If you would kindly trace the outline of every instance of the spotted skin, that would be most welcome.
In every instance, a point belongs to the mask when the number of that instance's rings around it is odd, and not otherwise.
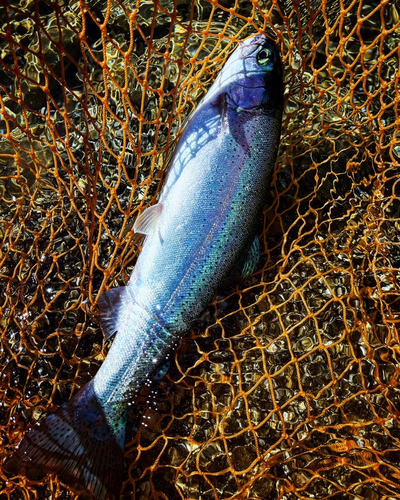
[[[158,365],[169,357],[178,340],[184,335],[221,286],[238,274],[237,267],[243,263],[243,276],[253,269],[256,232],[267,197],[279,142],[283,102],[282,69],[278,50],[263,34],[240,43],[187,124],[173,156],[167,178],[156,207],[146,210],[135,223],[135,228],[147,235],[142,250],[127,286],[106,292],[99,302],[103,327],[107,336],[118,332],[107,357],[95,377],[65,405],[28,433],[6,464],[7,471],[33,476],[40,472],[54,472],[81,494],[101,500],[118,498],[122,475],[122,459],[127,408],[144,384],[149,381]],[[249,254],[248,262],[242,257]]]

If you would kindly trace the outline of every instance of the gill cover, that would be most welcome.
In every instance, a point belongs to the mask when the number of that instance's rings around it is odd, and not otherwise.
[[[283,98],[282,87],[282,66],[278,49],[272,41],[262,34],[248,39],[240,43],[239,47],[231,55],[205,100],[213,99],[221,107],[221,95],[225,95],[226,105],[239,110],[253,110],[257,108],[276,109],[282,107]]]

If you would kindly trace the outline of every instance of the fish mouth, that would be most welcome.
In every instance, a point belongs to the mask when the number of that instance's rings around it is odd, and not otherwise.
[[[261,33],[262,34],[255,35],[253,36],[249,39],[250,45],[258,44],[259,45],[265,42],[265,41],[269,41],[269,40],[265,34]]]

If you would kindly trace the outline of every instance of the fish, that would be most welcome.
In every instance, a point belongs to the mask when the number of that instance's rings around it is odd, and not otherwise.
[[[268,196],[280,139],[283,108],[283,70],[278,47],[264,34],[257,34],[241,42],[228,59],[216,79],[187,122],[171,159],[166,179],[156,204],[145,209],[134,222],[134,232],[145,235],[143,246],[127,286],[112,289],[101,294],[98,302],[100,323],[106,338],[116,334],[108,354],[96,375],[67,402],[30,430],[5,462],[5,471],[35,479],[49,473],[55,474],[74,491],[87,498],[101,500],[118,498],[122,482],[125,429],[129,407],[144,385],[149,383],[158,366],[170,357],[180,338],[189,332],[194,322],[220,289],[244,280],[254,272],[260,252],[257,232]]]

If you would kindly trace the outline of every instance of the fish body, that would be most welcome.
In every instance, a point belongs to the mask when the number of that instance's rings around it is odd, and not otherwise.
[[[127,407],[161,362],[168,358],[173,348],[221,287],[252,272],[258,243],[257,230],[268,193],[279,141],[283,102],[282,70],[278,50],[264,35],[258,35],[241,43],[230,57],[211,88],[188,122],[175,151],[166,181],[157,204],[145,210],[135,222],[135,230],[146,235],[142,250],[127,286],[105,292],[99,302],[102,326],[107,336],[117,333],[107,357],[94,378],[67,403],[28,433],[6,463],[6,470],[31,476],[51,472],[57,474],[75,490],[97,499],[117,498],[120,488]]]

